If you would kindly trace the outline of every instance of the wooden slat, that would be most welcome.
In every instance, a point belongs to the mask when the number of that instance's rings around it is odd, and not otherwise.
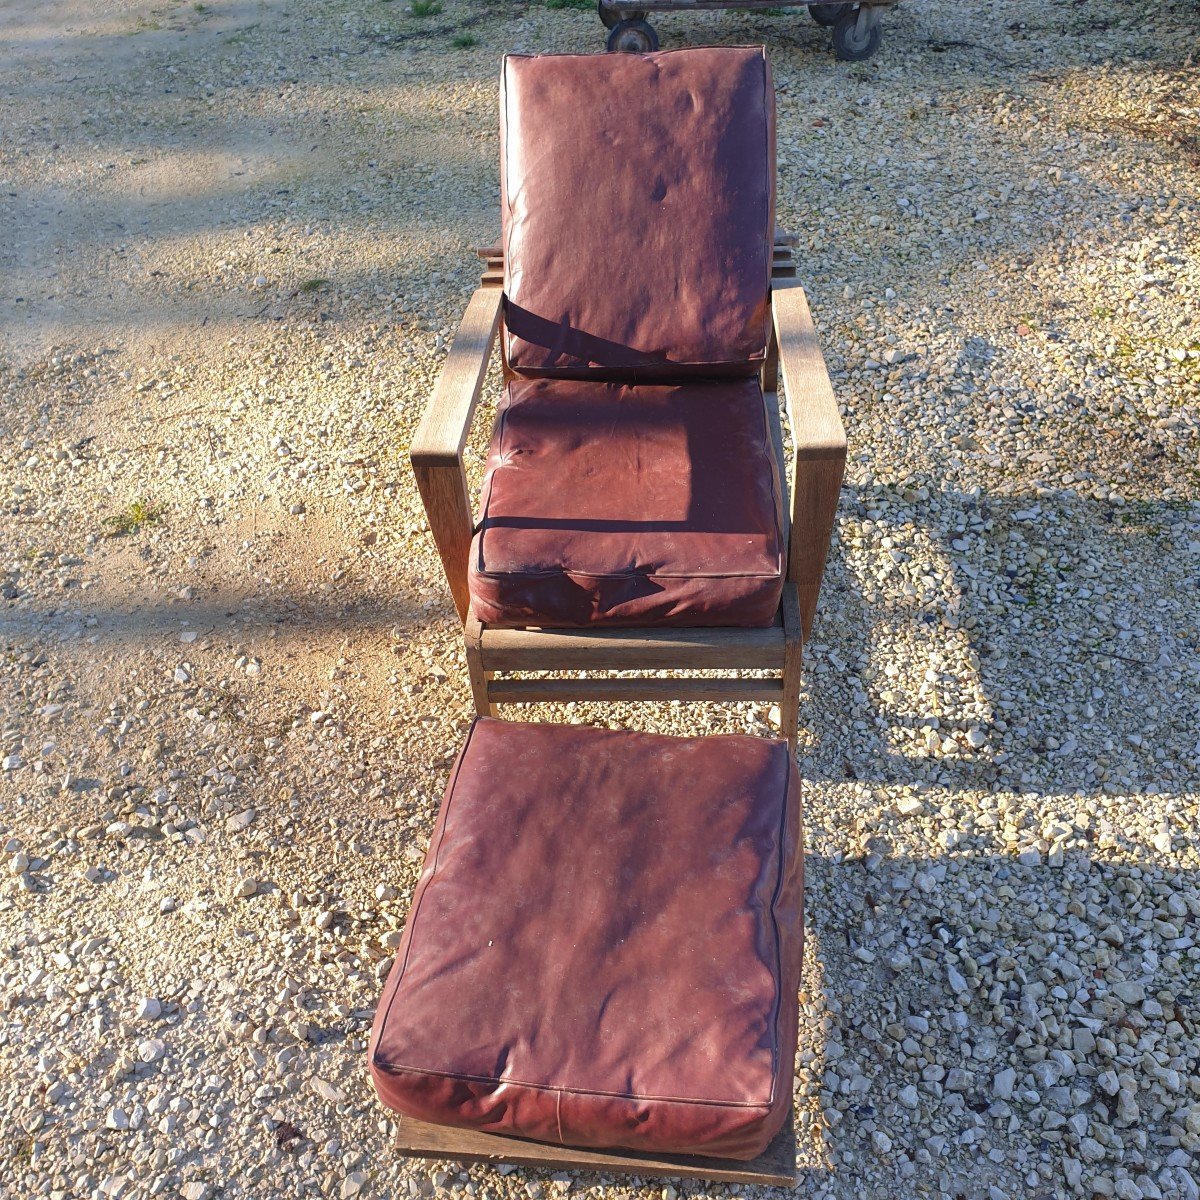
[[[772,277],[776,279],[793,278],[796,274],[796,269],[793,249],[796,239],[777,228],[772,253]],[[491,246],[477,248],[476,253],[485,263],[480,282],[485,287],[503,286],[504,258],[502,245],[496,244]]]
[[[489,670],[555,671],[559,670],[768,669],[782,669],[785,639],[779,618],[772,627],[756,629],[708,628],[559,630],[483,628],[481,643],[483,665]]]
[[[785,257],[776,257],[773,263],[772,274],[772,279],[789,279],[797,276],[794,261],[791,256]],[[504,281],[503,265],[502,261],[497,265],[489,264],[480,276],[481,286],[488,287],[502,286]]]
[[[431,529],[458,614],[465,621],[469,606],[467,567],[473,526],[472,509],[461,456],[499,325],[502,295],[498,289],[476,289],[469,303],[411,447],[410,458]]]
[[[409,1157],[470,1163],[508,1163],[520,1166],[557,1170],[590,1171],[604,1174],[701,1179],[719,1182],[791,1187],[797,1182],[795,1125],[791,1117],[760,1157],[747,1161],[680,1155],[646,1154],[620,1150],[590,1150],[543,1144],[478,1131],[433,1125],[402,1115],[397,1122],[396,1149]]]
[[[774,235],[773,248],[776,253],[783,251],[789,251],[796,246],[798,240],[795,235],[789,234],[780,227],[776,227]],[[498,241],[490,245],[476,248],[475,252],[478,257],[482,259],[503,262],[504,250],[502,244]],[[838,0],[830,0],[830,2],[838,2]]]
[[[782,681],[780,677],[756,679],[726,678],[589,678],[566,679],[497,679],[488,684],[489,699],[494,703],[528,703],[578,701],[650,701],[677,700],[722,702],[778,700],[782,697]]]

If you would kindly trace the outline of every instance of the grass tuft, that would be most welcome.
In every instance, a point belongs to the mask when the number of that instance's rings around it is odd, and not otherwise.
[[[150,527],[160,523],[165,512],[165,505],[143,499],[134,501],[121,511],[105,518],[102,522],[106,536],[113,537],[136,534],[144,527]]]

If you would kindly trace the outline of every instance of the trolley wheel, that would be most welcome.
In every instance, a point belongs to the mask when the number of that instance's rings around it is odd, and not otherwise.
[[[833,41],[836,57],[842,61],[855,62],[867,60],[877,51],[881,43],[882,31],[877,15],[867,12],[864,27],[860,27],[860,9],[854,8],[842,15],[834,26]]]
[[[622,14],[611,8],[605,0],[597,0],[597,4],[600,20],[606,28],[611,30],[623,18]],[[637,11],[628,13],[624,19],[630,19],[645,20],[646,12]]]
[[[830,27],[834,26],[850,8],[850,4],[810,4],[808,10],[811,17],[819,26]]]
[[[608,36],[606,45],[609,52],[639,53],[648,53],[658,50],[660,45],[657,33],[647,21],[639,19],[623,19],[615,25]]]

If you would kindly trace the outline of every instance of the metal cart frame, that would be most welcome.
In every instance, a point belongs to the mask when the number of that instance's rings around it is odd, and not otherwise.
[[[607,45],[609,52],[650,52],[659,48],[658,34],[646,18],[653,12],[705,10],[762,10],[778,8],[777,0],[597,0],[600,19],[609,30]],[[845,0],[812,0],[807,5],[811,16],[818,24],[832,28],[835,54],[843,61],[862,61],[871,57],[879,47],[882,37],[881,18],[884,9],[893,5],[897,0],[873,0],[869,3],[856,3]]]

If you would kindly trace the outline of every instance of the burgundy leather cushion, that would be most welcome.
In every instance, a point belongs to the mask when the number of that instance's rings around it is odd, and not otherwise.
[[[705,48],[650,54],[506,57],[502,77],[501,154],[507,362],[524,373],[580,374],[596,369],[613,378],[676,378],[683,374],[751,374],[765,357],[769,320],[768,296],[774,221],[774,100],[769,68],[762,48]]]
[[[478,719],[453,770],[403,937],[375,1019],[369,1065],[384,1104],[420,1119],[570,1145],[751,1158],[762,1152],[790,1109],[797,1029],[803,891],[798,775],[785,743],[746,736],[679,738],[565,725],[530,725]]]
[[[626,385],[593,381],[539,379],[510,381],[495,426],[468,573],[474,613],[484,623],[504,626],[663,625],[765,625],[771,623],[780,601],[783,567],[780,484],[762,393],[757,379],[698,381],[677,385]]]

